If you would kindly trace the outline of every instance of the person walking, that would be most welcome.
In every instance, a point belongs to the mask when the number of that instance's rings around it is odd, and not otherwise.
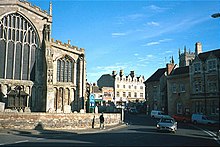
[[[105,129],[104,124],[104,118],[103,113],[102,113],[99,118],[100,118],[100,129]]]

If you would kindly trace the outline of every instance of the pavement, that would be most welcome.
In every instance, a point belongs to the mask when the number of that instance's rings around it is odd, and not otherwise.
[[[47,130],[42,129],[44,130],[27,129],[0,129],[0,134],[28,134],[32,135],[49,134],[58,134],[62,133],[66,132],[64,133],[79,134],[87,134],[98,133],[105,132],[118,129],[123,128],[127,126],[127,124],[123,123],[120,124],[108,126],[104,126],[106,127],[103,129],[97,128],[99,127],[93,128],[89,128],[77,129],[65,130],[61,129]]]

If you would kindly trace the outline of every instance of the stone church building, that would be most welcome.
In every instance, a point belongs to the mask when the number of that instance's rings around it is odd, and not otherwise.
[[[85,90],[86,74],[85,70],[86,68],[85,53],[83,48],[79,48],[71,45],[69,40],[67,44],[57,40],[55,41],[51,38],[52,18],[52,4],[49,5],[49,12],[41,10],[39,7],[35,6],[24,0],[1,0],[0,3],[0,102],[4,102],[7,109],[15,109],[19,111],[31,110],[33,112],[48,112],[48,111],[60,113],[67,112],[80,111],[81,109],[85,109]]]

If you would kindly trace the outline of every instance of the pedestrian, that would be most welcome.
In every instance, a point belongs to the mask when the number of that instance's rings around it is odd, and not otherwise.
[[[105,129],[104,124],[104,118],[103,113],[102,113],[99,118],[100,118],[100,129]]]
[[[94,128],[95,122],[95,115],[92,120],[92,128]]]

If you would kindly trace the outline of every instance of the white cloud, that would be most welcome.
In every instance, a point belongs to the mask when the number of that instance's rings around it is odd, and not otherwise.
[[[146,6],[145,9],[154,11],[155,12],[162,12],[167,8],[163,8],[155,5],[149,5],[151,6]]]
[[[172,41],[172,39],[162,39],[158,41],[149,42],[146,44],[142,46],[149,46],[158,45],[162,43]]]
[[[126,34],[127,33],[116,32],[114,33],[112,33],[112,37],[125,36]]]
[[[161,43],[162,42],[168,42],[174,40],[172,39],[168,39],[170,38],[166,39],[162,39],[158,41]]]
[[[134,20],[144,17],[144,15],[142,14],[132,14],[125,17],[126,18],[128,19],[126,20]]]
[[[150,42],[143,46],[149,46],[161,44],[160,43],[159,41],[155,42]]]
[[[138,57],[138,61],[136,62],[146,62],[144,63],[151,61],[155,58],[155,56],[151,54],[147,54],[149,55],[146,55],[146,57]]]
[[[152,21],[150,22],[148,22],[147,25],[152,26],[159,26],[160,24],[156,22]]]
[[[164,52],[166,53],[172,53],[174,51],[169,50],[167,51]]]
[[[180,20],[169,22],[165,25],[160,25],[161,27],[162,28],[158,31],[145,36],[144,38],[150,38],[162,35],[167,33],[176,32],[174,33],[182,32],[191,28],[194,26],[204,22],[210,19],[209,17],[205,16],[205,17],[198,19],[197,17],[193,18],[181,18],[181,20]],[[146,44],[145,46],[147,46]]]

